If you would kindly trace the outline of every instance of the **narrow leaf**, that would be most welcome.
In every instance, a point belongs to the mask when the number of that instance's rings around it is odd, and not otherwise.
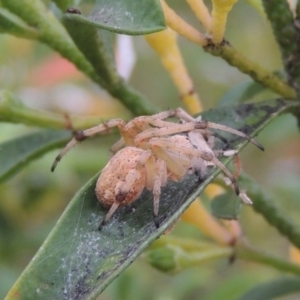
[[[87,19],[81,16],[75,16],[83,22],[88,22],[93,25],[113,32],[131,35],[141,35],[162,30],[166,28],[163,12],[158,0],[125,0],[121,1],[117,0],[97,0],[94,8]]]
[[[22,136],[8,141],[0,144],[0,163],[1,167],[0,172],[0,182],[5,180],[17,172],[26,165],[33,160],[39,157],[45,153],[60,146],[64,144],[66,140],[70,138],[70,132],[66,131],[42,130],[37,132]]]
[[[148,0],[125,0],[121,1],[115,0],[114,1],[108,0],[98,0],[93,10],[87,17],[81,14],[67,14],[70,20],[77,21],[75,23],[89,25],[98,28],[121,34],[134,35],[142,35],[160,31],[166,28],[163,12],[158,1]]]
[[[245,102],[265,90],[265,87],[258,83],[259,82],[251,81],[246,81],[236,85],[224,94],[221,98],[218,103],[218,106],[233,105]]]
[[[27,24],[22,20],[7,10],[3,8],[0,8],[0,33],[6,33],[14,35],[20,37],[31,39],[37,39],[38,37],[38,31],[35,29],[31,27],[27,26]]]
[[[294,293],[298,292],[299,294],[300,290],[300,281],[299,277],[283,277],[273,281],[265,283],[255,287],[238,299],[241,300],[267,300],[272,299]]]
[[[295,87],[299,93],[300,87],[300,57],[299,53],[300,51],[299,42],[300,34],[297,23],[294,19],[294,17],[289,5],[288,1],[284,0],[263,0],[262,2],[269,20],[271,24],[273,31],[281,52],[286,72],[290,75],[289,81],[291,85]]]
[[[9,293],[6,299],[14,299],[17,294],[19,299],[95,299],[104,288],[137,258],[139,254],[170,227],[220,171],[214,168],[202,183],[195,175],[188,175],[178,183],[170,182],[162,191],[160,203],[159,219],[160,227],[156,228],[152,218],[153,206],[153,197],[151,192],[145,190],[142,195],[133,205],[122,208],[118,210],[100,232],[96,229],[107,212],[97,201],[94,191],[97,175],[86,184],[75,196],[45,242]],[[220,108],[203,113],[203,119],[225,124],[254,135],[280,113],[299,105],[296,101],[271,100],[257,104],[248,104],[227,108]],[[227,136],[227,144],[240,149],[248,143],[243,140],[232,136]]]
[[[293,16],[288,3],[286,0],[263,0],[262,2],[266,13],[273,29],[273,31],[279,45],[284,61],[286,61],[291,55],[296,53],[297,49],[296,38],[296,31],[293,24]]]
[[[117,72],[115,67],[112,40],[112,33],[102,30],[100,30],[90,25],[76,21],[71,14],[67,14],[63,17],[62,21],[71,36],[80,50],[86,57],[93,66],[99,76],[103,81],[102,86],[108,88],[113,85],[117,85],[121,80]],[[78,14],[73,16],[79,16]]]

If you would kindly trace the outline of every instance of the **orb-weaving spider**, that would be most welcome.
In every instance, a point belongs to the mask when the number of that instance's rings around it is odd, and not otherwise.
[[[195,119],[182,109],[173,109],[150,116],[140,116],[126,123],[123,119],[112,119],[105,123],[76,133],[75,137],[63,148],[55,160],[51,170],[53,171],[60,160],[74,145],[86,138],[114,127],[118,127],[122,138],[111,147],[112,157],[103,170],[97,181],[95,192],[100,203],[109,209],[108,213],[100,224],[99,229],[109,220],[119,206],[127,205],[135,201],[145,188],[152,191],[154,204],[154,219],[156,226],[159,226],[157,218],[158,214],[161,188],[166,185],[168,179],[179,182],[187,173],[196,173],[202,178],[205,174],[208,166],[218,166],[230,180],[236,193],[245,202],[252,203],[245,193],[241,193],[235,178],[222,162],[216,156],[221,155],[227,156],[236,154],[236,150],[214,150],[213,133],[208,129],[216,129],[228,132],[246,139],[263,151],[262,146],[251,137],[238,130],[216,123],[201,120],[201,116]],[[177,117],[181,122],[179,123],[164,120],[171,117]]]

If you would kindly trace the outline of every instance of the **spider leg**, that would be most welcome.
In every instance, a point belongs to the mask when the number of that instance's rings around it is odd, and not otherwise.
[[[131,121],[126,125],[126,129],[130,129],[134,127],[139,128],[139,133],[143,132],[148,129],[152,129],[149,125],[160,128],[164,127],[168,127],[176,125],[176,123],[167,121],[163,121],[166,119],[172,117],[176,117],[184,120],[189,123],[195,123],[197,119],[195,119],[187,114],[183,109],[179,108],[177,109],[172,109],[150,116],[141,116],[136,118]]]
[[[218,167],[223,171],[230,180],[234,188],[236,195],[238,195],[239,197],[240,193],[239,188],[236,180],[232,173],[226,168],[227,167],[213,155],[211,157],[211,161]]]
[[[157,169],[156,176],[154,179],[153,193],[154,197],[154,217],[157,218],[158,216],[159,207],[159,203],[161,192],[161,187],[166,185],[167,181],[167,173],[166,164],[162,159],[158,159],[156,162]]]
[[[132,121],[140,121],[146,123],[152,124],[153,121],[163,120],[168,118],[175,117],[179,118],[187,122],[195,122],[196,120],[196,118],[194,118],[181,108],[180,107],[176,109],[172,109],[162,112],[156,114],[151,116],[144,116],[138,117]]]
[[[125,142],[124,138],[122,137],[121,139],[116,142],[116,143],[112,145],[109,151],[110,151],[111,158],[114,155],[122,148],[126,145]]]
[[[210,128],[217,129],[231,133],[244,138],[251,142],[261,150],[264,151],[264,147],[253,138],[250,136],[242,132],[227,126],[220,124],[212,122],[204,121],[201,120],[201,116],[197,118],[194,118],[181,108],[177,108],[175,116],[186,122],[196,122],[203,125],[202,129]]]
[[[155,137],[166,136],[183,132],[187,132],[192,130],[197,129],[198,123],[192,122],[183,124],[179,124],[170,122],[163,122],[168,124],[166,125],[168,126],[162,126],[162,128],[154,128],[148,129],[142,132],[136,136],[134,140],[135,144],[139,147],[145,140],[150,139]]]
[[[157,228],[159,227],[158,213],[159,211],[159,204],[161,192],[161,187],[166,185],[167,181],[167,170],[165,161],[162,159],[157,159],[155,162],[155,169],[149,170],[151,169],[147,168],[147,164],[150,160],[146,163],[147,175],[147,177],[151,178],[150,182],[149,183],[149,188],[152,190],[153,194],[153,212],[154,222]]]
[[[152,151],[156,154],[156,156],[161,158],[167,163],[167,169],[172,173],[168,174],[170,179],[174,181],[178,181],[184,176],[191,171],[198,173],[200,178],[205,174],[207,166],[206,161],[202,160],[198,157],[184,151],[181,151],[181,149],[193,149],[193,147],[185,137],[180,135],[164,138],[153,138],[148,142],[151,146]]]
[[[152,143],[155,143],[156,145],[160,145],[160,147],[165,148],[169,147],[172,151],[181,153],[186,155],[189,157],[197,157],[206,161],[211,162],[222,170],[225,174],[230,180],[233,185],[235,191],[238,196],[240,193],[239,188],[237,182],[235,178],[232,174],[221,161],[220,161],[215,157],[213,152],[203,151],[199,149],[197,149],[181,146],[177,146],[171,143],[166,139],[159,138],[161,139],[152,139]]]
[[[172,134],[191,130],[197,128],[204,133],[209,132],[206,130],[201,130],[197,124],[196,119],[190,118],[190,122],[187,124],[178,124],[173,122],[165,121],[163,120],[172,117],[176,117],[178,109],[175,110],[171,109],[151,116],[142,116],[138,117],[127,123],[125,127],[120,130],[123,137],[126,145],[134,145],[136,146],[139,141],[150,138],[158,134],[159,136],[164,135],[168,135]],[[159,130],[161,128],[160,133],[153,132],[153,130]],[[181,108],[180,111],[184,111]]]
[[[220,155],[227,156],[227,157],[236,155],[237,153],[238,155],[238,151],[236,150],[233,149],[229,150],[213,150],[214,153],[216,157]]]
[[[165,122],[161,120],[172,117],[176,115],[176,111],[171,109],[171,110],[166,111],[150,116],[140,116],[135,118],[126,124],[126,126],[125,130],[130,132],[134,132],[133,136],[134,136],[146,130],[151,128],[150,124],[151,125],[158,127],[166,127],[168,123],[170,126],[170,122]]]
[[[134,122],[140,122],[145,123],[152,124],[153,121],[162,120],[172,117],[175,117],[176,115],[176,110],[172,109],[162,112],[149,116],[141,116],[136,118],[131,121]],[[129,124],[131,123],[130,121]]]
[[[233,134],[244,138],[250,142],[251,142],[261,150],[264,151],[264,147],[252,137],[242,132],[227,126],[220,124],[212,122],[204,121],[200,121],[196,123],[198,123],[200,128],[204,129],[207,128],[211,128],[220,130],[231,133]]]
[[[120,131],[121,135],[122,135],[126,145],[128,146],[129,145],[133,146],[135,145],[134,140],[135,137],[139,134],[154,127],[169,127],[175,124],[172,122],[162,121],[165,119],[176,115],[176,111],[174,110],[169,110],[164,112],[163,112],[150,116],[143,116],[137,117],[132,120],[125,125]]]
[[[123,195],[127,195],[128,192],[131,191],[138,177],[142,176],[141,175],[141,170],[146,167],[145,166],[145,165],[152,155],[150,151],[149,150],[147,151],[143,151],[143,152],[137,162],[136,165],[135,169],[130,170],[126,176],[125,181],[121,188],[117,188],[116,193],[116,197],[117,201],[122,201],[124,197]]]
[[[155,156],[154,155],[150,155],[152,156],[146,161],[145,165],[147,177],[146,180],[146,188],[151,191],[153,191],[153,184],[156,174],[157,167],[156,166]]]
[[[180,118],[182,121],[189,122],[194,122],[198,119],[191,116],[191,115],[186,112],[186,111],[179,107],[179,108],[176,109],[176,117]]]
[[[182,162],[179,156],[175,158],[170,155],[157,143],[156,144],[152,143],[152,139],[150,142],[151,149],[157,158],[158,157],[164,160],[169,170],[174,174],[173,179],[175,181],[183,177],[186,173],[186,169],[183,166],[185,162],[186,165],[186,161]]]
[[[114,202],[110,208],[104,219],[101,221],[98,227],[98,229],[100,232],[102,228],[107,222],[115,212],[120,205],[120,203],[118,202]]]
[[[85,130],[83,131],[79,131],[76,133],[74,138],[63,148],[55,159],[55,160],[51,168],[52,173],[54,171],[58,163],[65,154],[73,147],[79,142],[84,140],[88,137],[92,136],[96,134],[117,126],[119,127],[119,129],[124,127],[125,126],[125,122],[121,119],[112,119],[107,122]]]

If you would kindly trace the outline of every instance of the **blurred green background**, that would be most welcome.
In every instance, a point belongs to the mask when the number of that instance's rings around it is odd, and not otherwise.
[[[85,142],[69,153],[54,174],[50,172],[50,166],[58,151],[53,151],[31,164],[18,174],[0,185],[0,299],[2,299],[36,252],[75,193],[88,179],[102,168],[107,160],[109,147],[118,137],[108,137]],[[86,115],[101,113],[120,115],[126,110],[116,100],[112,99],[96,85],[64,63],[57,54],[44,45],[6,35],[0,35],[0,88],[9,90],[20,98],[28,106],[40,109]],[[154,269],[140,258],[106,289],[99,299],[157,299],[203,299],[207,300],[234,299],[256,284],[277,278],[280,274],[272,269],[238,260],[232,264],[225,260],[188,269],[177,275],[166,275]],[[296,119],[290,115],[284,115],[275,120],[257,138],[266,148],[264,154],[250,145],[241,154],[243,169],[258,181],[263,188],[273,196],[273,200],[296,221],[300,223],[299,213],[300,205],[300,142]],[[269,70],[276,71],[282,68],[279,52],[268,21],[245,0],[240,0],[230,14],[226,37],[237,49]],[[210,56],[197,46],[179,37],[179,42],[187,67],[202,101],[205,109],[213,108],[225,92],[250,79],[219,58]],[[163,68],[158,58],[142,37],[133,37],[137,60],[129,82],[161,110],[182,106],[177,91],[167,73]],[[283,238],[249,207],[243,209],[240,221],[245,234],[251,242],[261,248],[284,257],[288,257],[289,243]],[[0,123],[0,140],[4,141],[34,130],[26,126]],[[185,2],[178,0],[168,2],[181,16],[198,28],[198,23]],[[203,235],[190,225],[179,222],[172,234],[205,239]],[[267,91],[251,100],[273,99],[277,96]],[[299,299],[300,295],[292,295],[283,299]],[[87,4],[80,7],[83,12],[90,10]]]

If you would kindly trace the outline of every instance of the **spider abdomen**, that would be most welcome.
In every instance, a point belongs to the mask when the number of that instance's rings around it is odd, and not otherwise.
[[[106,207],[110,207],[114,202],[118,202],[120,206],[128,205],[136,200],[140,195],[145,187],[146,177],[146,170],[143,165],[139,166],[139,160],[145,151],[134,147],[127,147],[122,149],[113,157],[102,171],[96,185],[95,192],[99,202]]]

